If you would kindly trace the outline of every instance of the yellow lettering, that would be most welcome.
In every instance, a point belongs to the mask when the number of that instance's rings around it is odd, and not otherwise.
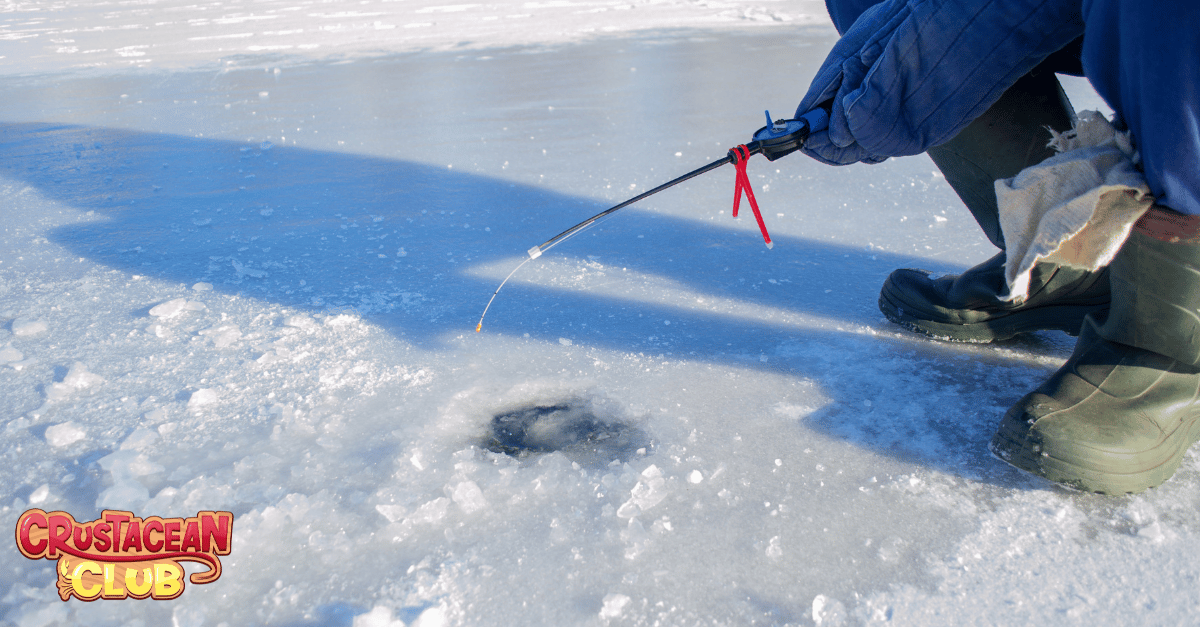
[[[125,575],[125,587],[131,595],[137,598],[143,598],[150,593],[154,580],[151,568],[146,568],[141,571],[143,582],[139,585],[137,582],[138,570],[134,568],[127,568]]]
[[[174,563],[154,563],[154,590],[152,595],[155,600],[171,599],[179,596],[182,592],[183,584],[180,578],[183,573],[182,569]]]
[[[97,575],[102,573],[101,567],[93,561],[85,561],[78,564],[70,576],[72,583],[72,587],[76,595],[83,600],[93,600],[99,596],[101,592],[101,586],[97,584],[91,586],[85,587],[83,583],[83,576],[85,572]]]
[[[103,565],[104,577],[102,596],[106,599],[122,599],[126,597],[126,592],[123,588],[113,587],[116,582],[115,568],[115,564],[107,563]]]

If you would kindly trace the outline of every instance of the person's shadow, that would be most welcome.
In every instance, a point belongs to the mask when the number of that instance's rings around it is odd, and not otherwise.
[[[0,125],[0,161],[3,173],[49,199],[88,214],[82,221],[51,230],[46,237],[77,255],[121,271],[184,284],[211,283],[214,289],[316,312],[352,310],[414,345],[435,351],[460,334],[471,333],[490,294],[530,247],[607,207],[597,201],[427,165],[348,154],[101,128],[32,123]],[[922,265],[917,259],[807,239],[777,236],[775,249],[767,252],[757,234],[714,223],[679,219],[632,208],[529,264],[501,293],[486,318],[483,332],[586,345],[788,373],[816,381],[831,402],[803,418],[810,426],[887,453],[961,471],[968,466],[1013,481],[986,453],[985,444],[999,412],[1022,393],[984,375],[989,366],[1039,369],[1007,353],[966,357],[958,347],[920,339],[883,322],[875,304],[880,283],[893,268]],[[146,307],[130,305],[130,315],[146,316]],[[1037,337],[1023,345],[1037,349]]]

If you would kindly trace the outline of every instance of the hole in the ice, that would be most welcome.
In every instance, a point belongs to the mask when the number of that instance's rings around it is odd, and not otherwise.
[[[641,449],[650,447],[649,439],[641,429],[622,421],[606,420],[598,417],[589,403],[581,399],[573,399],[550,404],[540,404],[511,409],[494,415],[484,447],[491,451],[505,454],[521,459],[529,456],[559,451],[573,461],[585,466],[603,466],[615,460],[625,461]]]

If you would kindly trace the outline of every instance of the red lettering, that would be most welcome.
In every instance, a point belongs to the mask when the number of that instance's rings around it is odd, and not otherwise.
[[[48,543],[47,539],[41,539],[36,542],[32,540],[34,526],[40,529],[48,530],[48,523],[46,513],[39,509],[26,511],[19,520],[18,529],[18,544],[22,554],[31,559],[38,559],[47,548]]]
[[[156,553],[162,550],[164,542],[161,538],[164,528],[161,519],[155,518],[150,518],[144,522],[142,533],[143,546],[146,551]],[[153,532],[157,532],[159,539],[156,543],[155,537],[150,534]]]
[[[55,559],[59,558],[58,549],[63,548],[70,552],[70,547],[69,543],[74,525],[72,517],[68,514],[61,512],[52,513],[48,518],[48,526],[49,530],[48,545],[46,556],[50,559]]]
[[[130,552],[131,547],[138,552],[142,551],[140,521],[134,519],[128,526],[121,548],[121,552]]]
[[[200,537],[199,524],[196,519],[189,519],[186,524],[180,550],[185,551],[200,551],[201,547],[201,541]]]
[[[201,522],[201,531],[203,538],[202,551],[206,553],[214,552],[219,555],[228,555],[230,551],[232,513],[226,512],[203,512],[199,514]]]
[[[164,548],[169,552],[177,552],[180,550],[179,543],[179,534],[182,521],[178,519],[170,520],[164,522]]]
[[[122,527],[122,523],[128,522],[132,517],[132,512],[105,510],[103,513],[103,519],[111,525],[112,535],[112,542],[111,550],[115,553],[121,551],[120,542]]]
[[[112,529],[112,524],[105,522],[95,522],[93,525],[93,538],[96,552],[104,552],[109,550],[114,544],[110,536]]]
[[[93,541],[93,534],[92,525],[76,525],[73,531],[73,539],[75,548],[81,551],[86,551],[90,548]],[[86,531],[86,535],[81,535],[81,531]]]

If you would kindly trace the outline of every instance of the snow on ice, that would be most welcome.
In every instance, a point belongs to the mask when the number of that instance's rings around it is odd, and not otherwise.
[[[835,169],[798,156],[749,165],[776,247],[767,251],[753,221],[729,216],[734,173],[721,169],[632,206],[525,266],[498,297],[480,334],[473,327],[489,295],[533,245],[639,191],[721,157],[761,125],[762,108],[789,114],[835,37],[817,0],[694,2],[507,2],[465,6],[375,1],[59,5],[27,0],[0,11],[0,198],[5,218],[0,228],[0,512],[10,523],[31,506],[93,519],[106,507],[166,517],[229,509],[236,517],[223,577],[169,602],[59,602],[50,564],[23,559],[9,543],[0,580],[0,619],[11,625],[529,625],[1178,624],[1193,621],[1200,570],[1199,461],[1190,453],[1173,481],[1144,495],[1116,498],[1074,493],[1021,475],[990,456],[985,445],[1002,412],[1067,358],[1071,339],[1050,332],[983,348],[927,342],[885,322],[875,307],[879,284],[897,266],[956,272],[993,254],[943,179],[924,156]],[[1078,108],[1097,108],[1095,95],[1077,80],[1068,86]]]

